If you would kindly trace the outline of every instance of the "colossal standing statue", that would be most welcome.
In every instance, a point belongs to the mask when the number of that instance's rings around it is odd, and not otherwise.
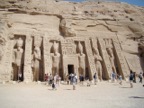
[[[6,43],[5,39],[1,37],[1,34],[0,36],[0,62],[2,58],[2,57],[4,54],[4,47]]]
[[[59,70],[60,60],[60,53],[58,51],[58,46],[59,48],[58,43],[55,42],[57,41],[54,41],[53,46],[54,55],[52,57],[52,63],[53,61],[52,66],[52,74],[54,75],[59,74]]]
[[[14,76],[14,80],[19,80],[18,77],[19,79],[19,74],[22,78],[22,73],[23,75],[22,70],[22,66],[24,62],[23,56],[24,58],[23,53],[24,52],[22,46],[23,46],[23,42],[22,38],[19,38],[16,43],[17,48],[15,50],[14,48],[14,53],[15,57],[14,55],[15,60],[14,64],[15,62]]]
[[[79,60],[80,74],[82,74],[85,78],[85,54],[83,52],[83,47],[79,41],[78,43],[78,50],[80,55],[79,56]]]
[[[109,58],[113,72],[116,73],[115,62],[115,57],[114,57],[112,48],[107,48],[107,53],[108,51]]]
[[[98,49],[97,49],[93,47],[94,55],[94,57],[96,65],[96,71],[98,74],[98,78],[101,82],[102,78],[102,63],[101,65],[102,59],[99,53]]]
[[[33,66],[34,64],[33,68],[34,66],[33,77],[34,82],[35,81],[39,81],[40,68],[41,56],[41,51],[39,47],[37,46],[35,46],[34,50],[33,59],[34,63]]]

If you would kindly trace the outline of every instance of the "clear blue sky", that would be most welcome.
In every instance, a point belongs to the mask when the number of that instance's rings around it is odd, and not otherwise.
[[[115,0],[115,1],[126,2],[130,4],[141,6],[144,6],[144,0]],[[71,1],[80,2],[85,0],[65,0],[67,1]],[[114,0],[113,0],[113,1],[114,1]]]

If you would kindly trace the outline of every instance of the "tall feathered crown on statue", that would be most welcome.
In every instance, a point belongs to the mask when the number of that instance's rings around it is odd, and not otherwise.
[[[108,38],[104,39],[106,48],[112,48],[113,47],[112,44],[112,40],[110,39],[106,39]]]

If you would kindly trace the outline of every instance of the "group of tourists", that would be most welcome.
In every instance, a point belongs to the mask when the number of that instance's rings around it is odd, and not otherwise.
[[[132,89],[133,87],[133,83],[136,83],[136,78],[138,75],[139,81],[139,83],[142,83],[142,79],[144,78],[144,73],[141,72],[138,74],[137,75],[135,71],[134,73],[131,69],[130,72],[129,78],[130,86]],[[111,81],[114,82],[117,80],[119,80],[119,84],[122,85],[122,75],[119,75],[114,72],[112,72],[111,75]]]
[[[113,72],[111,74],[111,81],[114,82],[117,80],[119,80],[119,84],[122,85],[122,75],[118,75],[117,73]]]
[[[64,79],[67,83],[67,85],[73,85],[73,90],[77,89],[76,88],[76,84],[78,83],[78,78],[79,80],[80,85],[84,85],[85,80],[87,84],[87,86],[90,86],[91,85],[91,81],[90,81],[89,77],[84,77],[84,75],[82,74],[79,75],[79,79],[78,76],[74,73],[70,73],[72,74],[67,75],[65,79]],[[46,74],[45,75],[45,80],[48,84],[48,85],[52,86],[52,89],[55,90],[57,89],[57,85],[58,87],[61,81],[61,77],[57,74],[54,75],[54,77],[51,73],[50,75]],[[138,76],[140,84],[141,82],[142,84],[142,80],[144,76],[144,72],[143,74],[141,71],[139,75],[135,75],[137,74],[131,70],[130,73],[129,77],[130,87],[133,88],[133,83],[136,83],[136,76]],[[114,72],[112,72],[111,75],[111,82],[119,81],[119,84],[122,85],[122,75],[119,75]],[[96,71],[93,76],[94,85],[96,85],[98,81],[98,77]]]
[[[130,83],[130,87],[133,88],[133,83],[136,83],[136,75],[137,77],[138,75],[139,80],[139,84],[140,82],[141,84],[144,77],[144,73],[141,72],[137,75],[136,72],[134,72],[131,70],[130,69],[130,74],[129,79]],[[144,85],[143,84],[143,86],[144,86]]]
[[[53,76],[52,74],[48,75],[49,74],[45,74],[45,81],[48,82],[48,85],[51,85],[53,90],[56,90],[57,89],[57,85],[58,87],[61,81],[61,77],[57,74]]]

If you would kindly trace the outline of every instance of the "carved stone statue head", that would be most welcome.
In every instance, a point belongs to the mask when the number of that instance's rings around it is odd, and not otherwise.
[[[37,46],[35,46],[34,50],[37,54],[38,53],[40,52],[40,48]]]
[[[113,52],[112,48],[107,48],[107,51],[110,56],[113,57]]]
[[[78,49],[81,56],[83,53],[83,47],[79,41],[78,44]]]
[[[94,46],[93,49],[94,54],[99,55],[98,48],[97,50]]]
[[[23,45],[23,41],[21,37],[17,40],[17,47],[22,47]]]

